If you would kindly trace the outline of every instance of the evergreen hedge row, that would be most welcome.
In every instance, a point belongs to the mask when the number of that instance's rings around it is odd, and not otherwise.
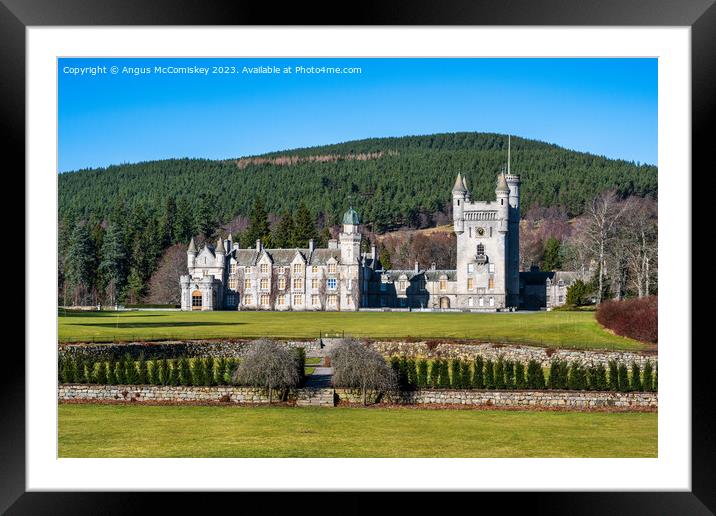
[[[657,391],[657,377],[654,364],[647,362],[642,370],[638,364],[633,363],[629,366],[610,361],[608,368],[601,364],[586,366],[576,362],[569,362],[557,359],[552,360],[548,375],[537,361],[531,359],[527,364],[506,360],[501,357],[495,362],[478,357],[472,362],[459,359],[434,359],[430,365],[426,359],[413,360],[393,355],[390,359],[391,366],[397,373],[401,390],[410,390],[430,388],[457,389],[496,389],[500,390],[519,389],[539,390],[544,389],[570,390],[615,391],[627,392],[634,391]]]

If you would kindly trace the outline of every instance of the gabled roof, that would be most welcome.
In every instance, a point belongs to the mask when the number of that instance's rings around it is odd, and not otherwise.
[[[326,265],[330,258],[334,258],[338,262],[340,262],[340,249],[328,249],[323,248],[319,249],[314,249],[314,250],[310,257],[309,265]]]

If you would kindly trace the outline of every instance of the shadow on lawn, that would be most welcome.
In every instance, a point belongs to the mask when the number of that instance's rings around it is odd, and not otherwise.
[[[57,313],[59,317],[83,317],[81,318],[95,317],[108,318],[106,317],[118,318],[143,317],[166,317],[171,314],[147,314],[139,313],[117,312],[63,312],[61,311]]]
[[[121,322],[84,323],[73,324],[72,326],[80,326],[101,327],[125,329],[126,328],[163,328],[186,327],[213,326],[230,326],[247,324],[240,322],[177,322],[167,323],[157,322],[135,323],[131,322],[127,323],[119,321]]]

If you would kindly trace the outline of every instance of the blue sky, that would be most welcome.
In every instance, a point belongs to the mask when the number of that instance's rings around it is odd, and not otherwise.
[[[58,61],[59,172],[140,161],[180,157],[223,159],[299,147],[327,144],[362,138],[467,131],[506,133],[549,142],[575,150],[657,165],[657,59],[361,59],[307,58],[285,59],[105,59],[63,58]],[[198,67],[235,67],[237,74],[156,74],[155,66]],[[296,74],[295,66],[359,67],[361,74]],[[292,67],[295,73],[257,74],[241,73],[244,66]],[[104,66],[104,73],[79,75],[75,69]],[[149,68],[151,73],[122,73],[123,68]],[[111,74],[111,66],[118,66],[119,73]]]

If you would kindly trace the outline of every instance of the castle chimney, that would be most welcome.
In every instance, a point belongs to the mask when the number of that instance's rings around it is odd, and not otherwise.
[[[256,241],[256,251],[259,252],[261,251],[261,247],[262,247],[260,238],[259,240],[258,238]]]
[[[377,258],[377,252],[376,247],[375,245],[371,245],[371,259],[373,260],[374,264]]]
[[[419,263],[416,259],[414,267],[414,272],[417,274],[419,271]]]
[[[311,239],[309,241],[309,253],[312,253],[314,250],[314,241],[315,240]]]

